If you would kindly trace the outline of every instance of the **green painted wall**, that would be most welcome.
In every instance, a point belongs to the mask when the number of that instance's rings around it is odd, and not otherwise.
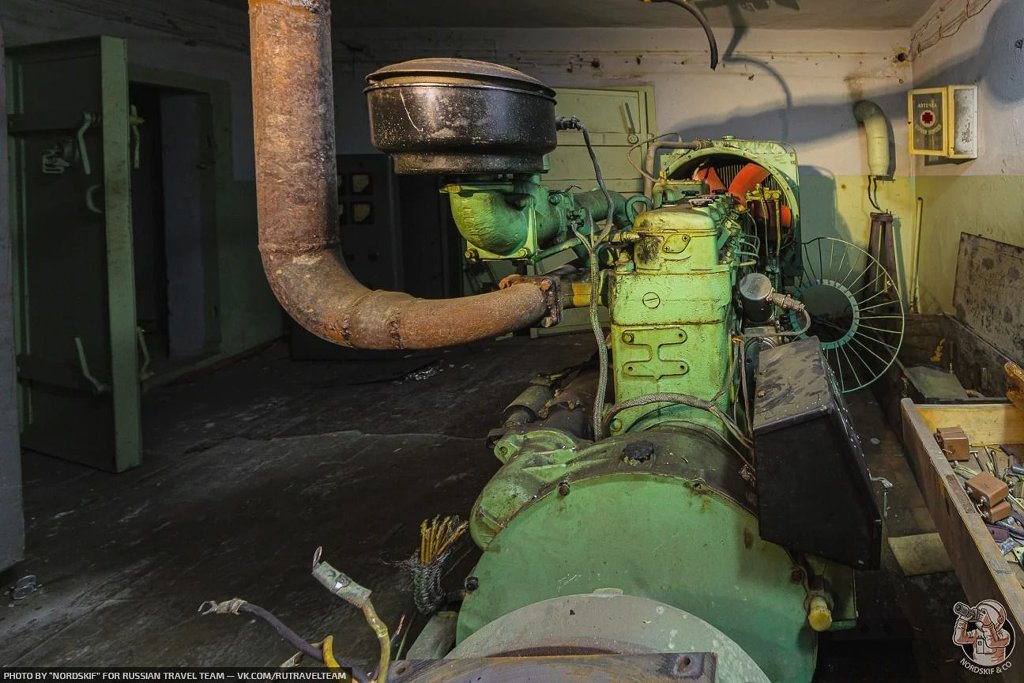
[[[208,93],[210,98],[213,132],[213,146],[216,187],[213,210],[217,272],[210,279],[216,283],[215,317],[219,328],[219,347],[216,353],[202,359],[192,367],[206,365],[243,353],[280,336],[283,331],[283,314],[268,285],[258,250],[255,181],[238,178],[233,141],[238,123],[233,108],[239,106],[232,98],[232,84],[223,81],[207,79],[183,73],[130,65],[130,79],[166,87],[174,87]],[[180,367],[153,380],[156,384],[171,379],[190,368]]]
[[[924,200],[922,241],[920,271],[920,298],[922,310],[929,312],[942,311],[953,312],[953,294],[957,265],[958,246],[961,232],[981,235],[1002,242],[1024,247],[1024,175],[966,175],[962,176],[922,176],[917,178],[917,193]]]
[[[217,201],[217,223],[220,303],[218,312],[221,334],[221,358],[236,355],[281,335],[283,330],[283,314],[270,289],[265,276],[257,246],[257,225],[254,182],[232,181],[218,184]]]
[[[971,233],[1024,248],[1024,155],[1021,151],[1024,140],[1024,53],[1021,48],[1024,3],[1019,0],[993,0],[961,24],[950,27],[950,17],[958,17],[965,0],[957,0],[952,3],[938,2],[912,30],[914,88],[964,84],[978,86],[978,109],[979,157],[975,160],[958,162],[919,156],[915,164],[915,191],[923,201],[923,210],[919,287],[922,312],[954,312],[952,300],[956,277],[957,255],[961,233]],[[936,29],[944,25],[943,38],[935,41]]]
[[[815,169],[801,167],[801,202],[803,239],[809,240],[819,237],[836,237],[866,248],[870,232],[871,213],[875,210],[867,199],[868,177],[860,175],[828,176]],[[913,267],[915,182],[914,178],[903,176],[890,181],[879,181],[877,196],[879,205],[893,214],[900,270],[897,278],[906,300],[909,292],[908,281]]]
[[[133,9],[134,19],[174,13],[175,22],[162,21],[168,36],[142,28],[112,9],[109,13],[103,8],[79,9],[55,0],[5,0],[0,5],[0,14],[9,46],[49,42],[90,35],[112,35],[127,39],[130,80],[209,93],[213,118],[213,146],[216,174],[215,242],[217,270],[210,287],[217,292],[216,317],[219,324],[219,350],[196,365],[206,365],[245,352],[283,334],[283,315],[265,280],[258,251],[253,158],[250,71],[246,42],[247,28],[243,10],[189,0],[174,3],[140,2]],[[155,378],[157,382],[171,379],[176,373]]]

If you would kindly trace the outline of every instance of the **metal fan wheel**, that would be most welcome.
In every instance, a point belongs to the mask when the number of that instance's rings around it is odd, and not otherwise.
[[[905,318],[899,287],[892,275],[867,251],[847,241],[830,237],[820,237],[802,244],[803,273],[788,289],[789,293],[804,303],[811,318],[811,326],[802,337],[818,336],[841,391],[846,394],[866,387],[881,377],[897,358],[902,342],[905,325]],[[796,329],[803,323],[801,316],[791,312],[790,320]]]

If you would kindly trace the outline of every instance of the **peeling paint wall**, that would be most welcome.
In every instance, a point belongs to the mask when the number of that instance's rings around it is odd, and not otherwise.
[[[800,161],[805,239],[830,234],[865,245],[869,229],[871,207],[867,198],[867,164],[864,134],[852,116],[853,103],[864,97],[876,101],[888,115],[895,136],[896,180],[879,184],[879,202],[895,214],[907,259],[914,198],[906,149],[905,101],[913,70],[908,59],[909,37],[908,31],[792,31],[780,30],[716,31],[724,58],[716,73],[708,68],[707,43],[700,29],[442,29],[374,30],[335,32],[335,62],[339,149],[346,152],[371,152],[363,91],[365,74],[386,63],[422,56],[455,56],[488,60],[514,66],[556,87],[653,85],[659,131],[677,131],[688,137],[718,137],[722,135],[788,141],[795,146]]]
[[[247,18],[242,3],[237,10],[198,0],[139,0],[129,3],[118,0],[4,0],[0,5],[0,17],[9,47],[98,35],[109,35],[128,39],[129,66],[173,72],[226,83],[230,93],[223,117],[213,114],[224,144],[215,149],[217,168],[217,239],[219,279],[220,358],[238,354],[282,334],[282,314],[267,285],[256,246],[256,226],[251,97]]]
[[[972,233],[1017,246],[1024,246],[1024,130],[1024,3],[1018,0],[939,0],[913,29],[917,45],[913,66],[915,88],[971,83],[979,85],[979,159],[957,162],[922,157],[915,160],[917,195],[924,199],[920,263],[920,301],[924,312],[953,311],[953,296],[960,232]],[[939,29],[944,38],[936,40]]]

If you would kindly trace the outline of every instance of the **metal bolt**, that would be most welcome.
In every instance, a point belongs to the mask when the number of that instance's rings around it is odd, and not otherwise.
[[[568,481],[561,481],[558,486],[558,492],[560,496],[567,496],[570,492],[570,485]]]
[[[622,428],[622,422],[618,419],[613,419],[610,424],[611,431],[620,431]]]
[[[647,307],[652,309],[658,307],[661,301],[660,297],[657,293],[653,292],[649,292],[644,294],[642,298],[642,303]]]
[[[479,252],[475,249],[468,249],[465,253],[465,258],[470,261],[475,261],[479,259]]]
[[[693,663],[693,661],[691,657],[687,655],[683,655],[677,659],[674,673],[678,675],[682,675],[687,673]]]
[[[467,590],[471,592],[477,590],[479,586],[479,580],[476,576],[471,576],[467,578],[465,585]]]
[[[527,257],[529,255],[529,251],[525,248],[521,248],[523,249],[519,249],[516,253],[516,257],[523,258]]]
[[[625,332],[622,336],[623,341],[626,343],[633,343],[635,338],[634,334],[629,332]]]

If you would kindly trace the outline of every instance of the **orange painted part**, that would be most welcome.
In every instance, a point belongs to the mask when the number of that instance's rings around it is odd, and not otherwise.
[[[754,163],[749,163],[743,167],[732,182],[728,189],[729,193],[734,195],[743,206],[747,204],[746,196],[748,192],[752,191],[757,185],[764,182],[769,177],[769,172],[758,164]]]
[[[781,205],[781,222],[783,227],[788,228],[792,227],[793,219],[792,212],[791,208],[787,205]]]
[[[728,191],[737,198],[741,205],[746,206],[747,202],[746,197],[747,193],[752,190],[759,184],[764,182],[769,177],[769,172],[758,164],[751,162],[746,165],[736,176],[729,187]],[[792,209],[788,206],[782,205],[780,209],[782,226],[788,228],[792,226],[793,222]]]
[[[726,189],[723,182],[713,167],[698,168],[693,175],[693,180],[701,180],[707,183],[709,188],[709,192],[714,193],[714,192]]]

